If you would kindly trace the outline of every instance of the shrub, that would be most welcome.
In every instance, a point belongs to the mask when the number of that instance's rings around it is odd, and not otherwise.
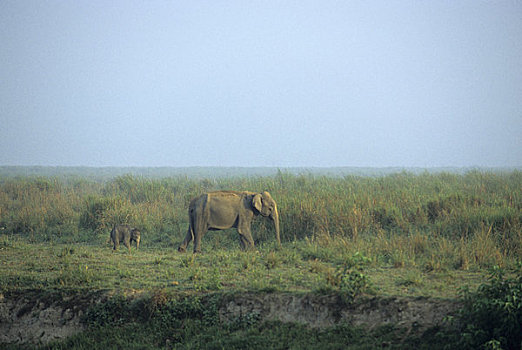
[[[520,349],[522,342],[522,264],[520,264],[514,277],[506,277],[505,271],[498,267],[492,268],[489,282],[480,286],[475,293],[466,289],[463,291],[464,307],[460,310],[457,320],[461,325],[459,346],[464,349],[492,348],[513,350]]]
[[[357,296],[369,290],[370,284],[368,276],[363,273],[363,267],[371,261],[367,258],[359,253],[355,253],[351,258],[346,259],[343,265],[337,268],[333,274],[328,270],[327,283],[338,289],[342,298],[346,302],[350,302]]]

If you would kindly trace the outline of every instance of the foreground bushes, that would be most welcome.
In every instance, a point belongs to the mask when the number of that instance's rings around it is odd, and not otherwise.
[[[470,292],[467,288],[463,292],[464,305],[457,318],[460,328],[458,342],[462,349],[476,349],[480,348],[493,349],[510,349],[514,350],[522,348],[522,265],[520,265],[515,275],[507,278],[504,270],[498,267],[492,268],[489,282],[480,286],[477,291]]]
[[[41,349],[96,349],[119,348],[154,349],[358,349],[373,349],[385,347],[391,349],[502,349],[509,350],[520,349],[522,338],[522,270],[511,271],[509,277],[502,269],[494,268],[490,280],[475,291],[463,291],[463,307],[458,310],[453,322],[421,332],[403,329],[390,325],[382,326],[377,329],[359,328],[345,324],[323,329],[314,329],[298,324],[262,321],[257,313],[245,313],[228,323],[220,322],[219,306],[233,295],[216,293],[201,295],[170,295],[163,289],[154,290],[150,295],[133,300],[117,295],[105,301],[92,305],[85,313],[82,321],[87,330],[64,341],[45,346]]]

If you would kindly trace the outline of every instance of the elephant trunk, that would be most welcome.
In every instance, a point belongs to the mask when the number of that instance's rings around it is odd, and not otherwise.
[[[275,229],[277,244],[278,242],[279,247],[281,247],[280,235],[279,218],[277,208],[275,208],[271,215],[271,219],[273,220]]]

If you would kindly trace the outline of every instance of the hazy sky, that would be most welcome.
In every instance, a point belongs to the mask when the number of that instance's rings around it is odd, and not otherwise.
[[[280,1],[188,1],[74,1],[0,0],[0,165],[176,166],[522,166],[522,0],[498,1],[386,1]]]

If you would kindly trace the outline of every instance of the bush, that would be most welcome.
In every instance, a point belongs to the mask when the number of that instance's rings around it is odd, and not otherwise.
[[[513,277],[506,277],[504,270],[498,267],[493,268],[488,283],[481,285],[476,292],[463,291],[464,306],[458,314],[457,321],[461,325],[459,347],[463,349],[496,349],[517,350],[521,348],[522,342],[522,263]]]
[[[342,298],[346,302],[351,302],[355,297],[364,293],[369,290],[370,286],[369,278],[363,271],[364,266],[371,262],[368,258],[359,253],[355,253],[352,257],[346,259],[342,266],[338,267],[333,274],[329,273],[327,277],[327,283],[337,288]]]

